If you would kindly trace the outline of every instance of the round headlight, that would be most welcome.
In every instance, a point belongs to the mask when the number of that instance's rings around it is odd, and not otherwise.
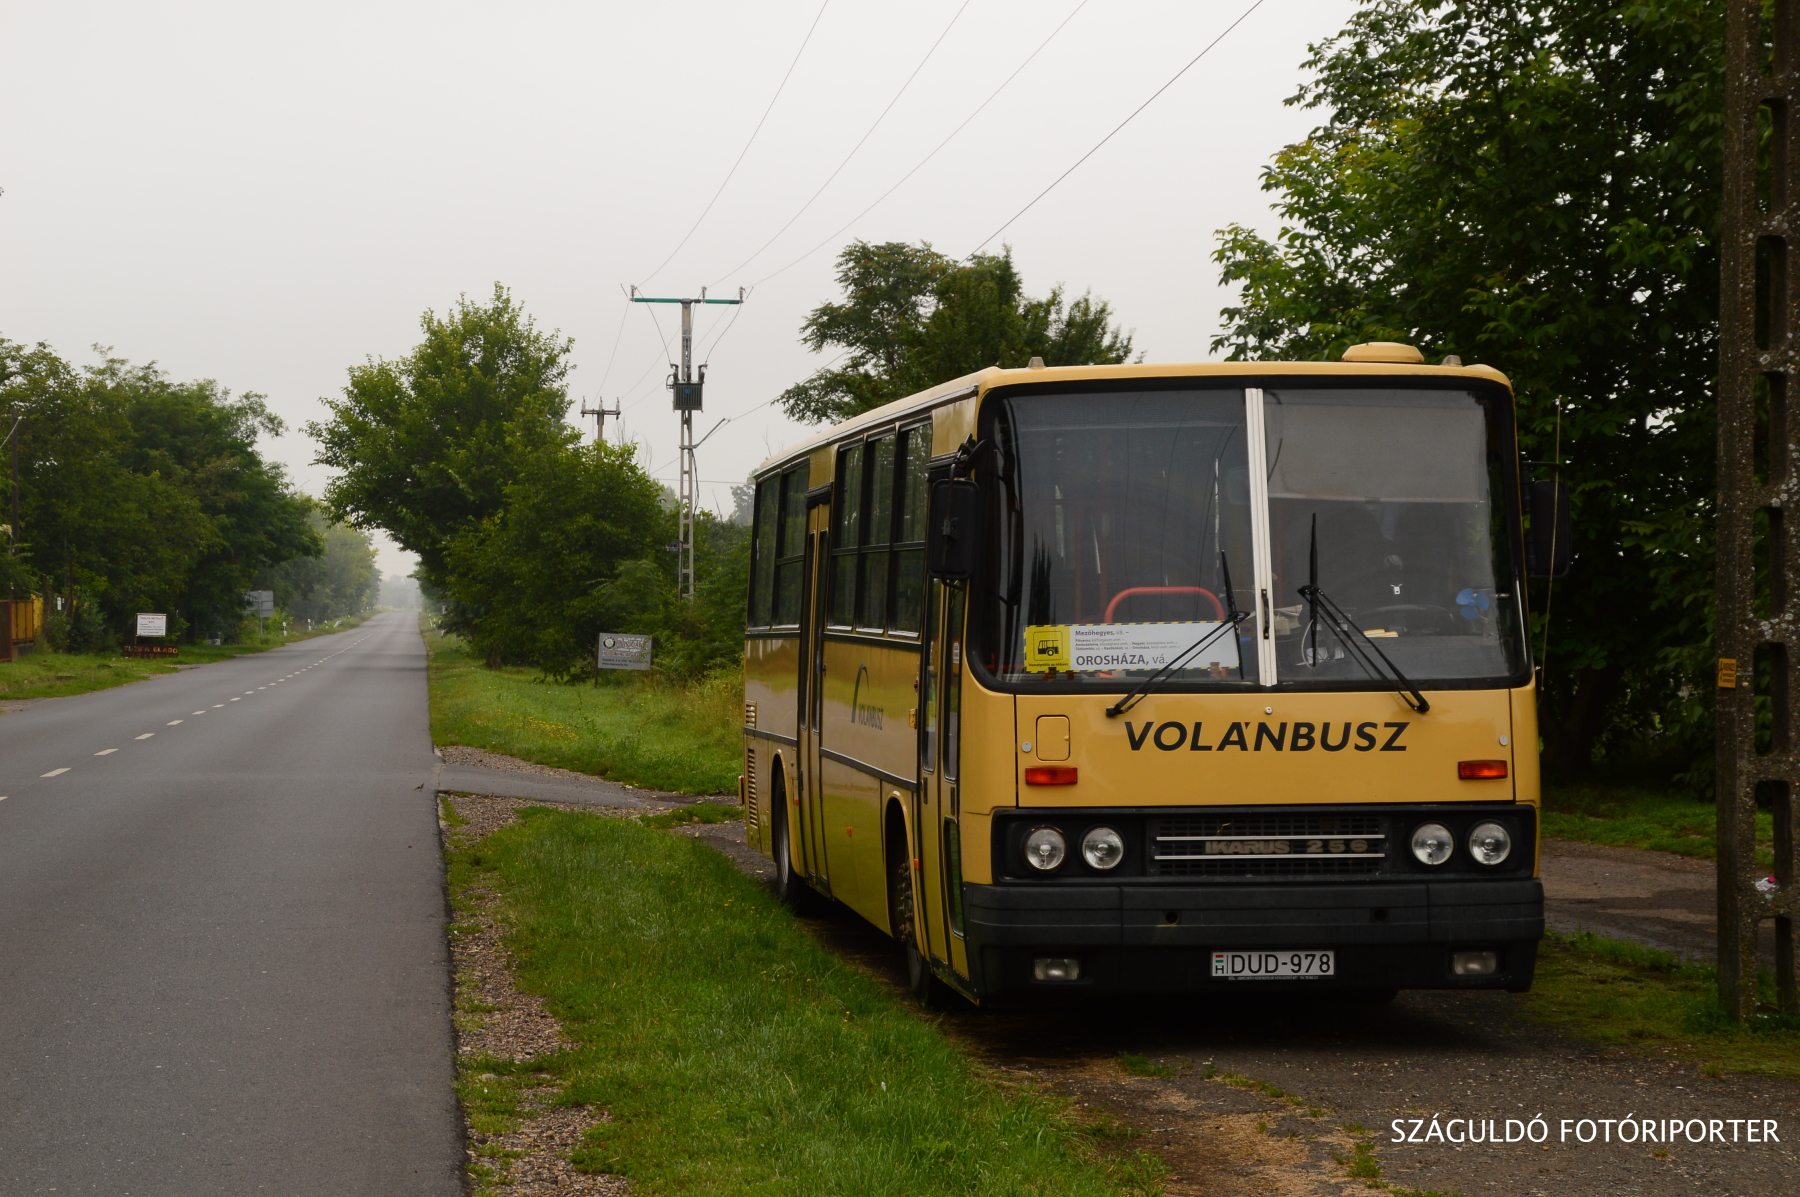
[[[1025,856],[1031,866],[1042,871],[1054,870],[1062,864],[1066,855],[1066,843],[1061,831],[1050,827],[1041,827],[1031,832],[1025,842]]]
[[[1411,837],[1411,849],[1416,858],[1422,863],[1433,866],[1440,865],[1449,859],[1454,849],[1454,839],[1446,827],[1436,823],[1428,823],[1418,827]]]
[[[1481,864],[1491,866],[1504,862],[1511,852],[1511,837],[1506,828],[1495,822],[1483,822],[1475,827],[1470,833],[1468,845],[1471,856]]]
[[[1103,826],[1091,829],[1084,835],[1081,847],[1083,857],[1089,866],[1099,870],[1106,870],[1116,866],[1123,859],[1124,847],[1122,837],[1112,828]]]

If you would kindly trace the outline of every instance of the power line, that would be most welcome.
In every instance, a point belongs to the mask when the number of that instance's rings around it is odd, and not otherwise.
[[[824,182],[788,221],[761,247],[746,259],[727,273],[726,277],[737,274],[769,248],[816,200],[852,159],[902,97],[973,0],[965,0],[912,72],[868,129]]]
[[[1203,58],[1240,24],[1262,5],[1263,0],[1254,0],[1249,8],[1164,84],[1095,145],[1022,208],[974,248],[964,260],[971,258],[1021,217],[1095,153]]]
[[[630,305],[621,311],[621,319],[615,335],[615,340],[596,393],[604,390],[605,383],[616,358],[623,331],[629,315]]]
[[[758,280],[754,286],[780,275],[834,242],[847,230],[882,203],[928,163],[1001,94],[1006,88],[1060,33],[1087,4],[1090,0],[1081,0],[1069,14],[1019,65],[994,91],[934,148],[900,179],[860,212],[820,242],[785,265]]]
[[[735,173],[777,102],[799,61],[830,1],[824,0],[794,57],[758,123],[714,195],[678,245],[642,282],[646,284],[658,274],[684,247],[712,209]]]

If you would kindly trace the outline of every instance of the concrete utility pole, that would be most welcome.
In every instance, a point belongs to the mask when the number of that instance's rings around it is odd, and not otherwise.
[[[693,413],[701,409],[705,369],[702,365],[699,379],[694,378],[692,363],[692,309],[695,304],[737,305],[742,303],[745,292],[741,287],[737,299],[708,299],[704,287],[698,298],[657,298],[638,296],[634,285],[631,289],[631,301],[639,303],[680,303],[682,310],[681,361],[679,365],[672,363],[668,385],[673,393],[673,409],[680,413],[680,486],[678,497],[679,538],[678,551],[678,586],[682,599],[694,599],[694,518],[697,496],[697,475],[694,456]]]
[[[606,417],[610,415],[616,419],[621,416],[620,407],[616,400],[614,407],[607,409],[600,399],[601,406],[594,408],[589,408],[584,404],[580,411],[581,416],[596,416],[596,435],[598,443],[604,443],[604,422]]]
[[[1799,654],[1800,512],[1791,520],[1784,512],[1800,502],[1800,404],[1787,405],[1787,384],[1800,368],[1800,306],[1791,294],[1785,247],[1800,226],[1800,0],[1774,0],[1772,29],[1763,25],[1761,0],[1728,0],[1721,299],[1717,547],[1717,817],[1718,973],[1721,1003],[1740,1020],[1757,1012],[1758,931],[1763,919],[1775,921],[1775,969],[1780,1009],[1800,1012],[1796,988],[1794,927],[1800,908],[1794,857],[1800,758],[1795,740],[1796,658]],[[1755,821],[1759,800],[1773,806],[1774,884],[1756,863]],[[1771,717],[1767,740],[1758,744],[1757,705],[1760,699]]]

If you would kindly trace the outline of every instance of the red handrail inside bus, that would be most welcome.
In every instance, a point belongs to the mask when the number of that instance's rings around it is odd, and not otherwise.
[[[1113,596],[1106,609],[1103,622],[1111,624],[1117,607],[1124,599],[1136,595],[1167,594],[1195,594],[1205,596],[1212,604],[1215,610],[1217,620],[1222,621],[1226,619],[1226,613],[1223,605],[1214,593],[1204,588],[1180,586],[1147,586],[1126,588]]]

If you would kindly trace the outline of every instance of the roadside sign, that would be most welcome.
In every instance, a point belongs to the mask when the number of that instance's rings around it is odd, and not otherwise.
[[[136,636],[163,637],[167,635],[167,616],[163,613],[137,613],[136,618]]]
[[[270,590],[255,590],[244,592],[245,615],[258,618],[271,617],[275,611],[274,591]]]
[[[652,668],[652,637],[645,635],[632,635],[601,633],[598,638],[597,657],[597,667],[603,669],[648,670]]]

